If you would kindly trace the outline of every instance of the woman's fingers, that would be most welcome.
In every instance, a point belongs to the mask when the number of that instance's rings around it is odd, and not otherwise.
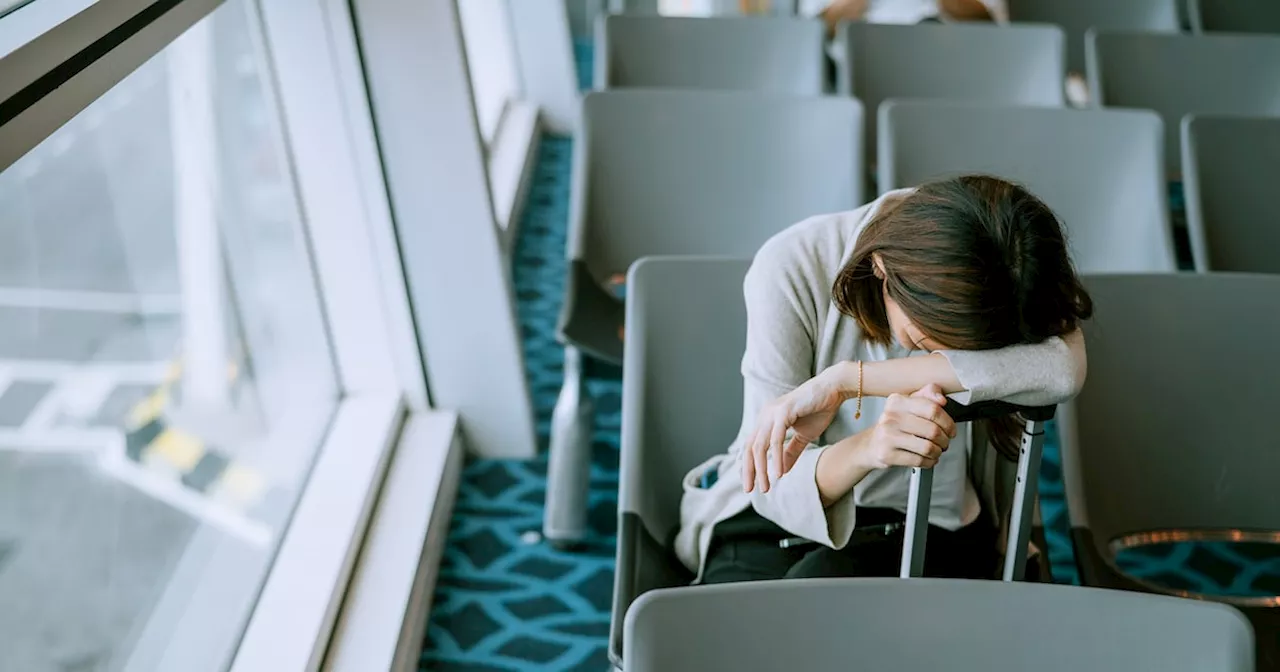
[[[936,460],[940,458],[944,449],[935,442],[923,438],[911,435],[901,437],[897,447],[902,451],[908,452],[930,460]]]
[[[910,396],[928,399],[940,405],[945,406],[947,399],[940,386],[934,384],[930,384],[918,390]]]
[[[955,421],[944,411],[942,406],[927,398],[923,397],[912,396],[904,399],[900,408],[904,417],[913,416],[924,419],[936,425],[944,431],[948,437],[954,437],[957,431]]]
[[[783,472],[784,452],[784,447],[786,443],[786,432],[788,428],[785,423],[779,422],[775,419],[773,423],[768,451],[772,451],[774,459],[775,467],[774,472],[780,477]],[[766,492],[768,488],[768,472],[766,472]]]
[[[900,431],[909,436],[916,437],[936,445],[939,450],[946,450],[951,439],[951,435],[947,429],[931,420],[913,415],[905,415],[898,418],[897,424]]]
[[[906,436],[895,442],[895,447],[888,456],[886,461],[893,466],[933,468],[940,458],[941,452],[936,445],[918,438]]]
[[[755,466],[756,485],[763,494],[769,491],[769,478],[767,461],[768,449],[768,444],[771,434],[769,431],[762,434],[762,439],[757,445],[753,455]]]
[[[742,462],[742,484],[745,492],[752,492],[755,482],[755,469],[754,452],[758,437],[761,429],[757,428],[748,439],[743,449]]]
[[[782,468],[779,473],[779,477],[789,472],[808,445],[808,441],[798,435],[793,434],[787,442],[784,452],[784,458]]]

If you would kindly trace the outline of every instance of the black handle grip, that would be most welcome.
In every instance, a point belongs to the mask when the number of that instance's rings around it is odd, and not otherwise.
[[[955,422],[959,423],[991,418],[1018,413],[1028,420],[1043,422],[1053,418],[1056,411],[1055,405],[1037,407],[1023,406],[997,400],[977,402],[973,404],[965,405],[948,398],[944,409]]]

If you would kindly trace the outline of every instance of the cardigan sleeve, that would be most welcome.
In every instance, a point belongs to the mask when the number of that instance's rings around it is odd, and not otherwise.
[[[951,364],[958,379],[965,391],[951,396],[961,403],[974,403],[987,400],[1001,400],[1028,406],[1052,405],[1062,403],[1074,397],[1083,386],[1087,371],[1087,361],[1083,334],[1078,330],[1060,338],[1055,337],[1038,344],[1018,345],[988,351],[941,351]]]
[[[811,283],[803,279],[812,275],[806,264],[815,263],[802,249],[775,238],[760,249],[743,283],[748,325],[742,372],[744,383],[744,408],[739,439],[735,444],[739,467],[743,465],[742,454],[746,437],[753,431],[759,410],[765,405],[802,384],[815,375],[815,333],[817,329],[817,303]],[[854,504],[852,491],[829,507],[823,507],[816,479],[817,461],[825,447],[811,445],[801,454],[789,472],[774,482],[768,492],[753,491],[752,504],[757,512],[790,533],[835,548],[846,545],[854,526]]]

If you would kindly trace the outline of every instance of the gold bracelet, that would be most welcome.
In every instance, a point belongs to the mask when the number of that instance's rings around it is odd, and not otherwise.
[[[862,360],[858,360],[858,378],[856,398],[855,416],[855,420],[860,419],[861,415],[863,388],[863,364]]]

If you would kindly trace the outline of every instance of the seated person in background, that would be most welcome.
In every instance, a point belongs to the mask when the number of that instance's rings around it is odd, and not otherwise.
[[[938,20],[969,21],[1004,21],[1006,17],[1003,0],[800,0],[799,8],[801,15],[821,17],[826,23],[829,35],[833,35],[838,24],[844,21],[865,21],[873,23],[911,24]]]
[[[1091,300],[1076,277],[1059,221],[1042,202],[1022,188],[992,177],[966,176],[891,192],[854,211],[813,217],[778,234],[760,248],[743,283],[749,325],[743,362],[744,410],[740,432],[730,449],[686,475],[676,553],[703,583],[794,577],[897,576],[908,496],[908,467],[934,468],[926,575],[965,578],[993,578],[999,566],[1000,527],[1008,513],[994,510],[993,485],[969,478],[970,434],[944,413],[945,394],[964,404],[994,399],[1025,405],[1054,405],[1075,396],[1083,384],[1087,362],[1079,324],[1091,316]],[[988,437],[1001,454],[1016,456],[1023,426],[1015,417],[988,421]]]

